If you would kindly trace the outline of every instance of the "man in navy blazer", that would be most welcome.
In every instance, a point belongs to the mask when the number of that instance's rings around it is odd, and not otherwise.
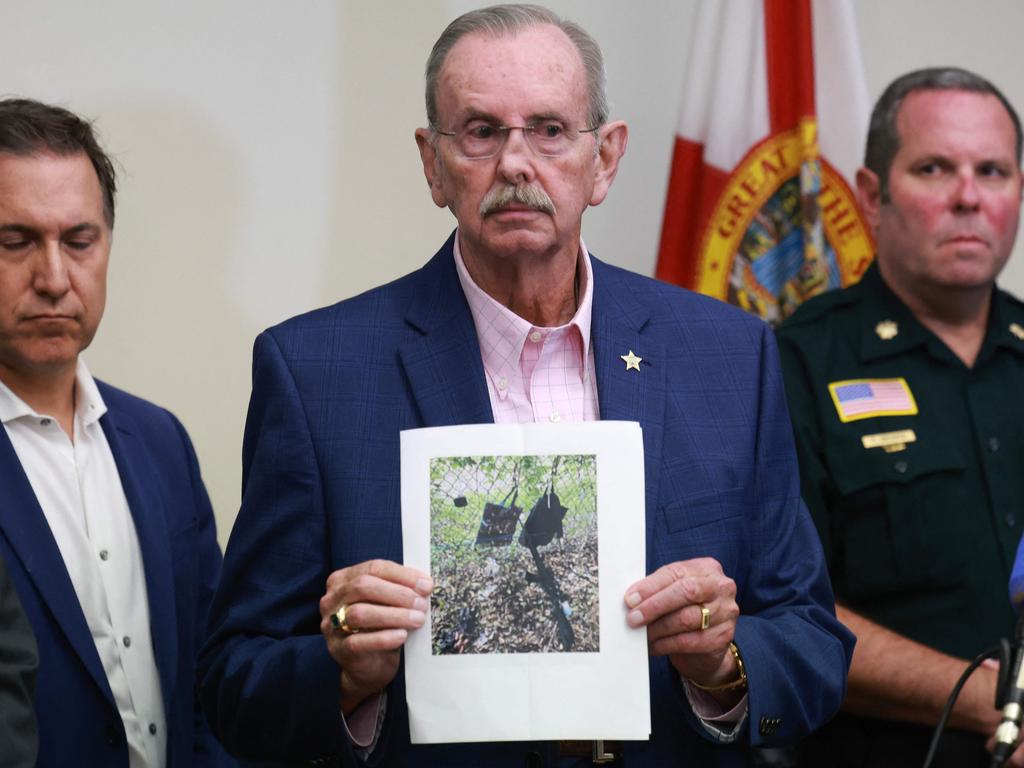
[[[790,742],[825,722],[839,708],[853,641],[837,621],[820,547],[800,497],[794,452],[772,335],[762,323],[724,304],[617,269],[590,257],[580,238],[582,211],[604,200],[626,145],[626,125],[608,121],[600,49],[584,30],[536,6],[502,6],[469,13],[453,22],[436,43],[427,66],[427,127],[415,133],[434,203],[453,210],[458,230],[423,269],[366,294],[285,322],[258,337],[254,350],[253,387],[243,447],[243,496],[200,663],[203,702],[213,729],[230,751],[253,762],[422,766],[659,765],[746,765],[749,745]],[[652,732],[650,741],[620,744],[536,743],[410,745],[400,652],[409,632],[423,626],[432,584],[428,575],[402,565],[399,430],[426,426],[567,418],[636,420],[643,426],[648,577],[626,589],[627,622],[647,634],[651,669]]]
[[[35,704],[41,767],[182,768],[228,762],[198,709],[194,683],[194,663],[221,562],[212,512],[191,443],[181,424],[167,411],[93,379],[78,355],[93,338],[105,305],[105,282],[114,216],[115,171],[87,123],[68,111],[29,100],[11,99],[0,102],[0,422],[0,552],[36,637],[39,661]]]

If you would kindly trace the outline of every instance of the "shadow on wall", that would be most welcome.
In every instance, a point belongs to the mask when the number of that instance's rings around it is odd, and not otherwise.
[[[430,197],[414,139],[414,129],[426,124],[423,83],[424,64],[435,39],[453,17],[447,3],[435,1],[395,6],[345,4],[339,12],[339,88],[336,124],[342,127],[337,146],[335,179],[332,193],[331,252],[325,270],[324,301],[328,304],[391,280],[421,266],[441,246],[456,223],[450,212],[436,208]],[[370,70],[390,73],[387,77],[365,75]],[[353,179],[363,180],[363,184],[352,184]]]
[[[206,485],[217,516],[219,540],[225,544],[239,504],[241,437],[250,388],[251,348],[256,329],[246,322],[237,295],[240,276],[230,274],[231,254],[241,247],[237,228],[242,225],[243,182],[230,142],[188,111],[134,103],[106,105],[96,112],[102,140],[119,165],[120,191],[108,282],[108,304],[100,331],[86,358],[94,375],[170,409],[184,423],[196,447]]]

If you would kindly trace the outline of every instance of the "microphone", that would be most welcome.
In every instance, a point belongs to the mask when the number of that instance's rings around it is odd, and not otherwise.
[[[991,764],[992,768],[1001,768],[1014,750],[1021,730],[1021,723],[1024,718],[1024,653],[1024,613],[1018,619],[1010,652],[1002,654],[996,703],[997,707],[1002,706],[1002,718],[995,732],[995,745]]]
[[[1024,609],[1024,543],[1024,538],[1018,548],[1009,582],[1009,595],[1012,605],[1019,616],[1009,654],[1004,653],[1000,667],[996,706],[1002,708],[1002,719],[995,733],[995,747],[993,751],[991,766],[1001,768],[1012,753],[1021,731],[1021,724],[1024,717]]]

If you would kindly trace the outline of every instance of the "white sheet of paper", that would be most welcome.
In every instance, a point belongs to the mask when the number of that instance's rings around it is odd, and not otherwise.
[[[473,425],[408,430],[401,433],[402,526],[405,563],[431,574],[436,587],[426,625],[411,633],[405,647],[405,672],[412,743],[578,739],[646,740],[650,733],[650,703],[646,631],[628,628],[623,598],[627,587],[645,575],[645,494],[642,434],[636,422],[599,421],[563,424]],[[556,593],[575,636],[568,649],[556,629],[554,600],[528,572],[537,573],[531,550],[519,541],[534,504],[540,504],[548,482],[568,511],[564,515],[565,534],[536,549],[555,576]],[[499,545],[478,543],[484,503],[522,508],[513,535]],[[513,503],[506,496],[514,486],[523,494]],[[597,563],[593,562],[593,537],[597,539]],[[553,479],[550,467],[560,456]]]

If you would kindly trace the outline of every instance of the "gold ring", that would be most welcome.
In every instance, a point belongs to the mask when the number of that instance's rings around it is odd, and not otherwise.
[[[340,631],[346,634],[353,634],[359,631],[348,626],[347,617],[347,611],[349,606],[342,604],[330,617],[331,624],[335,631]]]
[[[703,605],[700,606],[701,613],[700,630],[703,631],[709,629],[711,622],[711,613],[710,609]]]

